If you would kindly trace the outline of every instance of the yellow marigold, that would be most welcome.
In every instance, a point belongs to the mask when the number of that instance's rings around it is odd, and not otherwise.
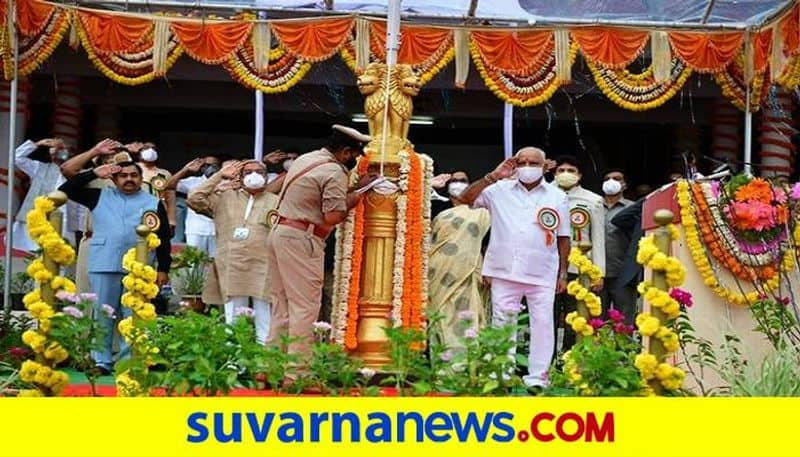
[[[31,348],[34,352],[39,353],[43,350],[46,339],[45,337],[34,330],[26,330],[22,335],[22,341]]]
[[[26,307],[33,317],[38,320],[43,319],[49,319],[55,315],[53,308],[45,302],[40,300],[32,303]]]
[[[44,357],[52,361],[57,364],[67,359],[69,356],[68,352],[57,342],[51,342],[47,347],[44,353]]]
[[[41,300],[41,296],[40,289],[37,288],[30,292],[26,294],[23,298],[23,302],[26,306]]]
[[[648,313],[640,313],[636,320],[636,324],[641,334],[646,336],[650,336],[654,334],[659,329],[660,325],[660,321],[656,318],[652,316]]]
[[[52,371],[46,385],[57,395],[61,393],[66,386],[67,386],[69,382],[69,378],[68,374],[62,371]]]
[[[38,390],[34,389],[24,389],[19,391],[17,396],[20,397],[43,397],[42,393]]]
[[[42,333],[47,334],[49,331],[51,327],[51,323],[50,319],[40,319],[38,322],[38,328]]]
[[[133,322],[133,317],[128,317],[123,319],[119,322],[118,327],[120,334],[126,337],[126,338],[131,336],[134,327]]]
[[[34,361],[30,360],[24,360],[21,366],[19,375],[21,380],[25,382],[29,383],[33,382],[37,372],[41,366],[40,364]]]
[[[144,394],[143,390],[139,382],[130,376],[127,371],[117,375],[115,382],[120,396],[140,396]]]
[[[652,379],[654,377],[656,368],[658,367],[658,361],[656,357],[652,354],[648,353],[639,353],[635,358],[635,366],[639,371],[642,377],[646,380]]]
[[[663,387],[669,390],[676,390],[680,389],[683,385],[685,378],[685,372],[681,369],[673,366],[670,375],[662,379],[660,377],[660,381]]]
[[[53,370],[49,366],[40,365],[40,366],[36,373],[34,377],[33,382],[43,386],[48,386],[48,383]]]
[[[148,248],[152,250],[160,246],[161,242],[157,235],[153,233],[149,233],[151,234],[148,234],[147,239]]]

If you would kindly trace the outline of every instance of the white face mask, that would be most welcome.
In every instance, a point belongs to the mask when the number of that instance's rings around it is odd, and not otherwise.
[[[284,170],[287,171],[288,171],[292,164],[294,160],[295,159],[288,159],[284,161],[282,165]]]
[[[605,195],[615,195],[619,194],[622,190],[622,184],[618,181],[612,179],[608,179],[603,182],[602,189]]]
[[[257,172],[251,172],[243,177],[242,183],[245,187],[249,189],[260,189],[265,185],[266,181],[265,177],[261,174]]]
[[[149,162],[155,162],[158,158],[158,154],[156,150],[152,148],[147,148],[143,150],[142,150],[140,154],[142,161]]]
[[[448,191],[451,196],[457,197],[462,194],[464,190],[468,187],[468,184],[463,182],[453,182],[448,184]]]
[[[69,159],[69,151],[66,149],[60,149],[56,151],[54,155],[55,159],[63,161],[65,161]]]
[[[563,172],[555,175],[555,180],[559,187],[565,189],[569,189],[577,185],[580,179],[578,175],[574,173],[570,172]]]
[[[517,168],[517,173],[518,179],[522,182],[526,184],[530,184],[538,180],[542,177],[543,171],[543,167],[539,166],[525,166]]]

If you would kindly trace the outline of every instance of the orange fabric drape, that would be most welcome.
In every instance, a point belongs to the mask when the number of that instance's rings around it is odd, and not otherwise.
[[[632,62],[639,54],[646,44],[650,34],[645,31],[639,31],[616,29],[604,27],[573,28],[570,32],[585,56],[594,63],[608,68],[617,69],[623,68]]]
[[[55,9],[55,6],[34,0],[17,0],[17,23],[20,34],[27,37],[38,35],[43,29],[49,20]]]
[[[546,53],[552,53],[554,46],[554,36],[552,31],[522,31],[518,32],[504,31],[491,32],[487,31],[472,31],[471,37],[486,65],[495,69],[517,74],[524,73],[530,70],[541,58]]]
[[[452,30],[430,27],[408,26],[401,26],[401,45],[398,54],[398,64],[420,65],[424,63],[440,50],[441,46],[448,41],[452,34]],[[386,36],[386,24],[382,22],[371,22],[371,50],[382,59],[385,58]]]
[[[178,21],[171,23],[171,29],[188,55],[197,60],[206,64],[218,64],[229,59],[234,52],[239,48],[250,35],[252,28],[252,22],[232,22],[212,23],[190,22]]]
[[[773,37],[772,29],[770,28],[762,31],[753,36],[753,67],[755,71],[761,72],[766,68],[769,62]]]
[[[715,34],[699,32],[669,32],[668,36],[672,47],[679,58],[696,71],[703,73],[711,73],[721,71],[736,55],[740,48],[743,38],[743,33],[739,32],[731,33],[719,33]]]
[[[317,20],[309,21],[296,21],[281,23],[271,23],[272,31],[286,50],[311,62],[317,62],[326,59],[339,51],[351,36],[351,31],[355,22],[352,18]]]
[[[143,39],[149,34],[153,27],[153,23],[150,20],[109,14],[93,13],[78,11],[78,15],[81,23],[96,52],[107,53],[129,52],[136,48]]]
[[[779,25],[784,42],[783,47],[784,54],[787,56],[792,56],[800,53],[800,7],[796,6],[781,21]]]

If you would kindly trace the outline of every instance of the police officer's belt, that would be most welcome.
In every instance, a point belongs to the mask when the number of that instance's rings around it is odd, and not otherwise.
[[[313,233],[314,235],[324,241],[328,236],[332,230],[326,227],[312,224],[306,221],[295,220],[286,218],[281,216],[278,222],[278,225],[283,225],[291,227],[299,230],[306,231],[308,230],[309,226],[314,226]]]

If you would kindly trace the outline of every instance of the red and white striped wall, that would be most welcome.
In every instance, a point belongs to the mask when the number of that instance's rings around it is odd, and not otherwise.
[[[120,120],[121,114],[117,105],[99,105],[97,108],[97,113],[95,125],[95,140],[98,142],[108,138],[115,139],[119,139],[120,131]]]
[[[715,159],[729,163],[740,161],[743,153],[742,142],[742,138],[740,132],[743,120],[743,116],[741,112],[724,97],[718,97],[715,101],[712,117],[712,143],[711,154]]]
[[[794,169],[796,148],[792,142],[792,136],[797,132],[792,115],[794,107],[794,103],[791,94],[778,86],[775,99],[770,99],[762,110],[760,133],[759,139],[761,146],[761,175],[767,177],[788,177],[793,173]]]
[[[56,97],[53,116],[53,135],[64,140],[65,144],[70,148],[74,150],[77,146],[80,138],[82,115],[80,100],[80,77],[72,76],[59,75],[57,78]]]

